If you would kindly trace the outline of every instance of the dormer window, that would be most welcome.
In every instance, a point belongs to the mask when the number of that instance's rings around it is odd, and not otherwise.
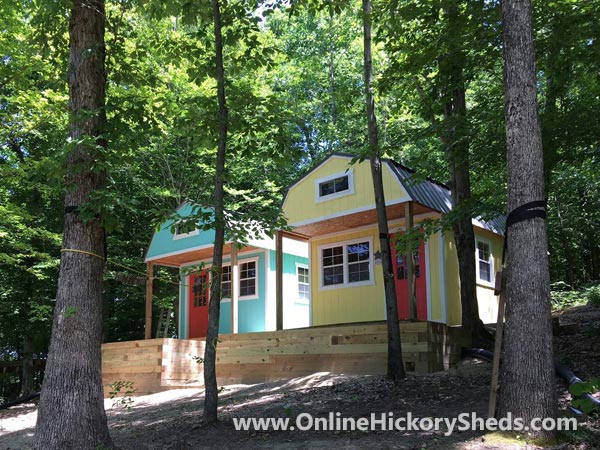
[[[352,170],[347,171],[316,180],[316,200],[317,202],[336,198],[354,193],[353,176]]]
[[[181,222],[177,223],[175,227],[175,232],[173,238],[175,239],[179,239],[196,235],[200,232],[196,227],[195,221],[189,220],[190,221]]]
[[[337,178],[336,179],[324,182],[319,185],[320,196],[322,197],[333,194],[348,190],[348,177],[347,175]]]

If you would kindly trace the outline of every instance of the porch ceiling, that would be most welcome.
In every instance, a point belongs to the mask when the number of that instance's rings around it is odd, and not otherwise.
[[[364,211],[302,225],[293,228],[293,231],[311,238],[337,232],[351,230],[363,226],[377,223],[377,217],[375,208],[370,210]],[[405,217],[405,203],[392,205],[387,207],[388,221],[400,219]],[[433,210],[414,201],[413,206],[413,215],[416,216],[433,212]]]
[[[213,246],[191,251],[186,251],[178,254],[161,257],[147,261],[159,265],[178,267],[184,264],[202,260],[211,260],[213,256]],[[227,255],[231,254],[231,243],[224,244],[223,255]],[[246,246],[241,250],[244,251],[263,250],[254,246]]]

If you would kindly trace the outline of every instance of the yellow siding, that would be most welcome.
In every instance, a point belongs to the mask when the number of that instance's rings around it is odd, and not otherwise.
[[[462,311],[460,299],[460,286],[458,262],[457,252],[452,231],[444,232],[444,256],[445,278],[447,306],[447,325],[452,326],[461,325],[462,321]]]
[[[380,264],[374,265],[375,284],[372,285],[325,290],[320,289],[321,280],[319,246],[326,244],[345,241],[365,237],[373,237],[373,252],[379,251],[379,245],[377,227],[365,230],[311,241],[311,273],[313,274],[311,282],[312,324],[317,325],[385,320],[385,312],[382,268]]]
[[[434,321],[442,321],[442,305],[441,301],[442,293],[440,287],[440,283],[441,277],[439,260],[440,256],[439,234],[437,233],[432,235],[428,241],[429,253],[429,263],[430,261],[429,273],[430,281],[429,281],[431,304],[430,318]]]
[[[448,325],[460,325],[462,321],[461,316],[462,310],[460,300],[460,281],[458,267],[458,259],[453,234],[447,231],[444,236],[445,253],[446,283],[447,309]],[[498,298],[494,295],[494,291],[493,287],[478,283],[477,286],[477,292],[479,311],[480,317],[484,323],[494,323],[497,319],[497,306]],[[481,237],[492,243],[493,270],[494,274],[500,269],[503,244],[503,237],[480,228],[476,227],[475,232],[476,237]]]
[[[335,156],[332,157],[290,189],[283,205],[283,212],[289,223],[292,224],[343,213],[355,210],[374,208],[374,198],[370,168],[368,161],[349,166],[350,159],[346,157]],[[353,170],[354,186],[354,193],[324,201],[316,202],[316,180],[346,171],[348,169]],[[393,203],[405,198],[407,194],[385,163],[383,173],[383,180],[386,197],[386,203]]]
[[[497,319],[498,297],[494,295],[494,289],[492,287],[479,283],[477,285],[477,293],[480,319],[485,323],[495,323]],[[501,261],[503,246],[503,237],[479,228],[475,228],[475,232],[476,238],[481,237],[492,244],[493,274],[495,280],[495,275],[501,268]]]

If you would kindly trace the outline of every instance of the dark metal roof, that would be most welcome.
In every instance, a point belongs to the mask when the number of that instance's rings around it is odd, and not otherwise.
[[[391,160],[386,160],[398,178],[400,182],[413,200],[440,212],[447,213],[451,211],[452,205],[450,191],[448,187],[429,178],[424,180],[416,175],[413,170]]]
[[[420,177],[416,176],[415,171],[390,159],[386,160],[411,198],[417,202],[443,213],[449,213],[452,209],[451,193],[449,187],[430,178],[424,180]],[[505,216],[497,216],[492,219],[484,220],[480,218],[475,219],[483,228],[495,233],[503,235],[505,228]]]

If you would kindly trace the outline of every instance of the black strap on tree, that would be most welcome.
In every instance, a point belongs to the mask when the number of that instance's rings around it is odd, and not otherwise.
[[[79,206],[70,205],[65,207],[65,214],[78,214],[79,211],[78,210]]]
[[[507,249],[509,230],[512,225],[528,220],[539,218],[546,219],[547,215],[546,208],[546,202],[542,200],[534,201],[521,205],[510,212],[506,220],[505,231],[505,235],[502,258],[502,265],[504,265]]]

